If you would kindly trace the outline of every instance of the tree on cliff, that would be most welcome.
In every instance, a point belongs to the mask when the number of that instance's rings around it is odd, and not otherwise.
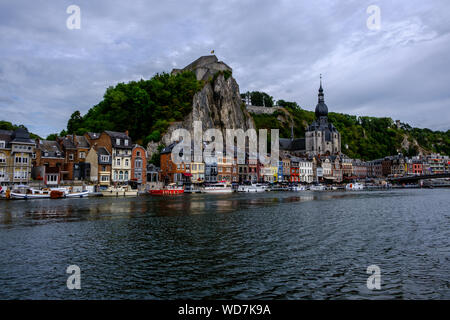
[[[251,105],[256,106],[274,107],[274,101],[273,97],[264,92],[257,91],[253,91],[251,92],[247,92],[243,94],[241,94],[241,98],[245,100],[246,101],[250,100]]]
[[[192,100],[195,93],[201,89],[202,83],[198,81],[192,72],[187,71],[174,75],[165,73],[157,74],[149,80],[132,81],[128,83],[120,83],[113,87],[109,87],[104,94],[103,100],[93,107],[83,117],[78,110],[72,114],[66,127],[69,133],[83,134],[88,131],[101,132],[105,130],[122,131],[128,130],[131,137],[136,142],[145,144],[150,141],[159,141],[159,140],[171,121],[181,121],[192,110]]]

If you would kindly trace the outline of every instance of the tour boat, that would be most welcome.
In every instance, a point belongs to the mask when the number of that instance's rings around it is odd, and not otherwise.
[[[238,192],[263,192],[267,191],[267,187],[265,185],[261,184],[252,184],[250,185],[240,185],[238,188]]]
[[[101,191],[102,196],[107,197],[137,197],[138,195],[138,190],[134,190],[132,189],[128,186],[123,186],[125,187],[109,187],[108,189]]]
[[[184,189],[182,187],[178,187],[175,183],[173,183],[163,188],[157,189],[153,189],[149,190],[149,193],[152,195],[175,195],[182,194],[184,193]]]
[[[315,185],[310,186],[309,190],[310,189],[312,191],[324,191],[326,189],[325,186],[321,185],[322,184],[319,184]]]
[[[51,190],[49,189],[38,190],[38,189],[31,188],[24,186],[20,186],[16,189],[12,190],[9,194],[9,198],[14,199],[37,199],[50,198],[50,194]]]
[[[207,186],[204,187],[203,192],[208,193],[232,193],[233,191],[231,185],[230,185],[226,183],[217,183],[215,184],[214,184]]]
[[[296,186],[292,186],[291,190],[294,191],[305,191],[306,189],[306,187],[301,185],[294,185]]]
[[[346,190],[354,191],[355,190],[362,190],[364,189],[364,185],[356,182],[357,183],[350,183],[346,185]]]

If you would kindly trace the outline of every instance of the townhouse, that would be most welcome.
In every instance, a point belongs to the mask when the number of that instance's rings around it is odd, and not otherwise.
[[[0,184],[26,184],[31,180],[32,164],[32,160],[34,153],[35,142],[31,139],[27,130],[23,128],[19,128],[14,131],[8,130],[0,130]]]

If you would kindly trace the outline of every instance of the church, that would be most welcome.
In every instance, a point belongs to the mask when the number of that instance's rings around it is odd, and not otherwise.
[[[322,79],[320,79],[320,86],[318,96],[318,103],[315,109],[316,121],[309,125],[305,134],[305,138],[294,139],[293,136],[289,139],[284,139],[280,138],[280,150],[288,151],[296,153],[306,153],[313,156],[323,154],[339,154],[341,151],[341,138],[340,134],[334,125],[328,121],[328,109],[324,99],[324,91],[322,87]]]

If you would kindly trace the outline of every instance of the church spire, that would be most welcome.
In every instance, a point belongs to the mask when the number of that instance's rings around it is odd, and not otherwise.
[[[322,87],[322,74],[320,74],[320,85],[318,97],[319,98],[318,101],[319,103],[324,102],[324,95],[323,91],[324,91]]]
[[[323,117],[327,117],[328,113],[328,108],[325,103],[324,100],[324,96],[322,84],[322,75],[320,75],[320,84],[318,96],[318,103],[315,110],[316,118],[319,119]]]

